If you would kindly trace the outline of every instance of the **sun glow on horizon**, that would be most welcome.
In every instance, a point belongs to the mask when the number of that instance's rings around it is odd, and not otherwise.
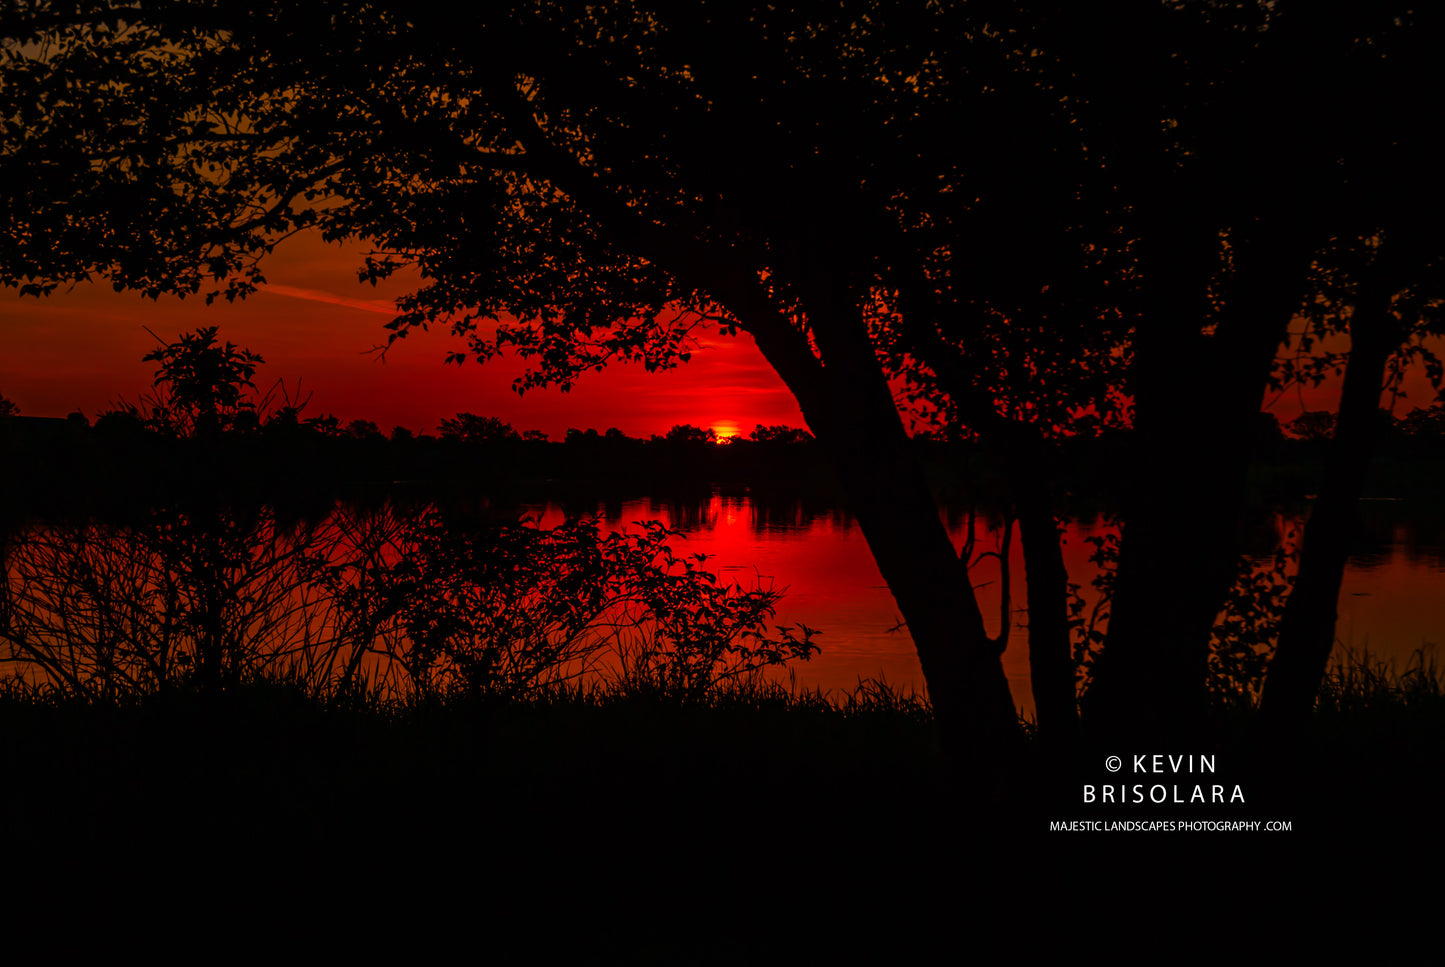
[[[711,424],[710,428],[720,443],[729,441],[741,437],[741,427],[736,421],[728,420],[719,420]]]

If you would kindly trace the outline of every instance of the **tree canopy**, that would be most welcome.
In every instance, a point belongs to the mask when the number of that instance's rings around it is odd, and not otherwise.
[[[1132,426],[1141,493],[1130,507],[1100,701],[1118,708],[1148,680],[1166,717],[1201,680],[1210,627],[1236,570],[1235,526],[1256,411],[1290,321],[1330,270],[1364,280],[1384,245],[1403,252],[1383,290],[1418,293],[1437,274],[1432,223],[1441,203],[1424,119],[1439,114],[1440,87],[1430,80],[1440,14],[1406,4],[1146,2],[1094,6],[1044,2],[766,4],[519,2],[459,8],[411,3],[206,0],[142,7],[122,2],[28,3],[7,6],[0,57],[0,166],[7,219],[0,240],[0,282],[40,295],[69,280],[103,277],[119,288],[239,298],[263,282],[264,255],[298,230],[374,244],[359,277],[375,281],[414,265],[423,284],[400,302],[393,333],[440,324],[468,336],[476,360],[511,351],[534,363],[520,386],[563,385],[616,359],[662,368],[687,360],[698,325],[748,331],[789,387],[835,468],[915,640],[940,718],[983,745],[1014,727],[998,652],[906,441],[893,387],[1007,450],[1029,564],[1031,628],[1035,683],[1052,681],[1058,719],[1073,717],[1062,568],[1044,442],[1063,434]],[[1161,466],[1194,468],[1179,498],[1199,506],[1197,553],[1183,571],[1159,567],[1177,548],[1176,519],[1149,475]]]

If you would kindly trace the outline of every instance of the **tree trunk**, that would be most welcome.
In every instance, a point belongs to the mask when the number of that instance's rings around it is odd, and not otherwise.
[[[1209,274],[1192,276],[1158,263],[1149,323],[1136,338],[1137,401],[1130,489],[1107,638],[1085,705],[1089,725],[1107,736],[1142,734],[1155,738],[1189,738],[1199,734],[1207,711],[1205,686],[1212,627],[1233,582],[1241,544],[1240,527],[1256,421],[1276,353],[1297,300],[1308,247],[1303,236],[1288,230],[1256,236],[1248,248],[1241,244],[1236,253],[1237,270],[1224,311],[1212,316],[1204,308],[1170,304],[1180,291],[1205,296]],[[1210,266],[1210,260],[1198,252],[1186,252],[1181,264]]]
[[[687,234],[659,233],[607,199],[595,200],[584,178],[576,189],[649,257],[714,295],[755,339],[759,350],[793,393],[809,426],[827,454],[882,575],[896,601],[917,650],[943,744],[964,773],[984,779],[994,799],[1000,798],[1023,737],[997,646],[989,640],[965,565],[954,549],[904,427],[864,321],[859,293],[867,289],[849,278],[850,248],[835,238],[830,245],[814,234],[796,255],[801,261],[795,268],[806,311],[807,331],[782,307],[748,264],[705,248]]]
[[[1389,309],[1389,293],[1376,292],[1369,303],[1358,306],[1351,322],[1351,350],[1346,368],[1334,438],[1330,446],[1324,482],[1304,531],[1296,580],[1283,615],[1276,652],[1270,667],[1260,704],[1265,727],[1282,730],[1301,725],[1310,715],[1333,647],[1340,589],[1369,462],[1380,436],[1379,400],[1383,389],[1387,361],[1404,333]]]
[[[1209,456],[1206,466],[1182,442],[1170,441],[1147,448],[1148,459],[1157,462],[1153,471],[1134,464],[1141,477],[1136,485],[1145,490],[1127,514],[1105,648],[1095,667],[1095,682],[1085,699],[1091,725],[1111,734],[1137,731],[1151,736],[1183,738],[1195,734],[1203,720],[1209,643],[1212,627],[1234,577],[1239,550],[1238,523],[1243,505],[1248,446],[1239,436],[1247,432],[1246,426],[1210,428],[1196,424],[1191,443]]]
[[[982,779],[994,798],[1002,793],[1010,763],[1020,746],[1019,720],[1002,666],[1000,648],[989,639],[965,566],[954,549],[856,307],[845,301],[818,298],[810,306],[809,320],[823,358],[822,366],[809,350],[801,359],[797,332],[766,321],[749,325],[761,350],[791,388],[812,431],[826,452],[883,577],[893,595],[917,650],[943,742],[965,777]]]
[[[1052,490],[1053,468],[1049,466],[1047,444],[1036,427],[1004,418],[997,411],[993,397],[977,388],[958,364],[924,307],[930,303],[927,294],[909,298],[921,317],[908,326],[906,335],[913,355],[928,366],[957,407],[963,423],[979,434],[1003,464],[1020,530],[1025,561],[1030,669],[1039,735],[1046,747],[1059,752],[1071,746],[1078,733],[1076,678],[1068,621],[1068,575],[1064,564]],[[906,292],[926,291],[926,284],[915,279]]]
[[[1029,660],[1039,735],[1047,747],[1062,751],[1071,747],[1077,736],[1079,724],[1076,687],[1077,678],[1070,637],[1068,607],[1068,580],[1049,480],[1043,441],[1022,431],[1014,445],[1007,447],[1005,462],[1024,553]]]
[[[961,767],[983,770],[995,782],[1019,738],[1018,717],[1002,666],[1000,647],[989,640],[965,564],[956,553],[900,424],[895,437],[886,427],[861,427],[862,414],[855,415],[853,432],[841,437],[810,422],[831,458],[851,508],[912,637],[946,746]]]

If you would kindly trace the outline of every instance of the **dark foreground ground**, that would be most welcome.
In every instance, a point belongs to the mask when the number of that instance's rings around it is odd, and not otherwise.
[[[1128,775],[1135,750],[1125,750],[1121,775],[1108,774],[1096,749],[1061,768],[1025,767],[1011,801],[993,805],[942,761],[925,714],[905,705],[848,714],[765,700],[695,709],[641,699],[482,710],[462,704],[397,713],[321,706],[281,690],[260,688],[218,702],[183,696],[122,708],[0,701],[0,762],[3,766],[6,906],[10,949],[132,951],[207,961],[247,950],[286,960],[394,954],[418,961],[738,963],[764,962],[1149,963],[1338,961],[1357,943],[1368,962],[1411,962],[1440,948],[1441,770],[1445,723],[1439,708],[1386,706],[1321,716],[1312,735],[1285,750],[1222,734],[1214,749],[1217,782],[1243,787],[1244,806],[1084,805],[1081,785],[1106,781],[1192,787],[1199,775]],[[1289,832],[1049,830],[1049,821],[1251,821],[1288,820]]]

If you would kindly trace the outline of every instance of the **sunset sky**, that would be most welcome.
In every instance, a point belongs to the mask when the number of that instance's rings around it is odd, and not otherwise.
[[[394,345],[383,362],[368,351],[385,341],[384,324],[396,314],[391,299],[407,290],[413,280],[399,279],[375,288],[355,280],[364,247],[327,245],[314,237],[297,237],[283,244],[265,265],[269,286],[241,303],[206,306],[201,298],[148,300],[135,293],[114,293],[108,285],[88,285],[40,299],[20,299],[12,289],[0,295],[0,392],[31,416],[61,416],[78,409],[93,419],[120,398],[134,399],[149,388],[155,365],[141,360],[157,344],[147,327],[166,340],[203,325],[219,325],[221,337],[264,357],[256,382],[263,391],[282,379],[293,394],[299,378],[302,395],[312,394],[306,414],[373,420],[386,432],[396,425],[433,433],[440,419],[462,411],[503,418],[520,430],[539,429],[560,440],[568,427],[618,428],[633,436],[659,435],[678,422],[749,433],[756,424],[804,425],[794,399],[745,335],[735,338],[709,333],[689,364],[667,373],[649,373],[640,366],[614,365],[602,373],[586,373],[569,393],[532,390],[521,398],[510,388],[521,364],[510,357],[462,367],[442,364],[448,349],[464,348],[462,341],[442,331],[417,332]]]
[[[157,344],[147,327],[166,340],[203,325],[219,325],[221,337],[264,357],[256,385],[264,391],[283,379],[287,393],[312,396],[306,415],[374,420],[385,433],[398,424],[417,432],[434,432],[440,419],[464,411],[503,418],[519,430],[538,429],[559,440],[569,427],[618,428],[632,436],[658,435],[679,422],[747,435],[756,424],[805,425],[794,399],[745,334],[736,338],[709,333],[689,364],[667,373],[649,373],[637,365],[614,365],[603,373],[585,373],[570,393],[533,390],[520,398],[510,387],[522,364],[512,357],[459,367],[442,364],[448,349],[464,347],[450,332],[417,332],[392,347],[384,362],[368,351],[385,341],[384,324],[395,315],[392,299],[406,291],[415,280],[399,277],[375,288],[355,280],[364,247],[328,245],[309,235],[285,242],[265,265],[269,286],[241,303],[206,306],[201,298],[148,300],[135,293],[115,293],[106,285],[84,285],[40,299],[21,299],[11,290],[0,294],[0,392],[29,416],[62,416],[77,409],[93,418],[123,398],[133,400],[150,387],[154,366],[141,360]],[[1334,408],[1338,388],[1328,383],[1322,388],[1284,394],[1270,409],[1285,423],[1306,408]],[[1417,372],[1397,416],[1434,398]]]

